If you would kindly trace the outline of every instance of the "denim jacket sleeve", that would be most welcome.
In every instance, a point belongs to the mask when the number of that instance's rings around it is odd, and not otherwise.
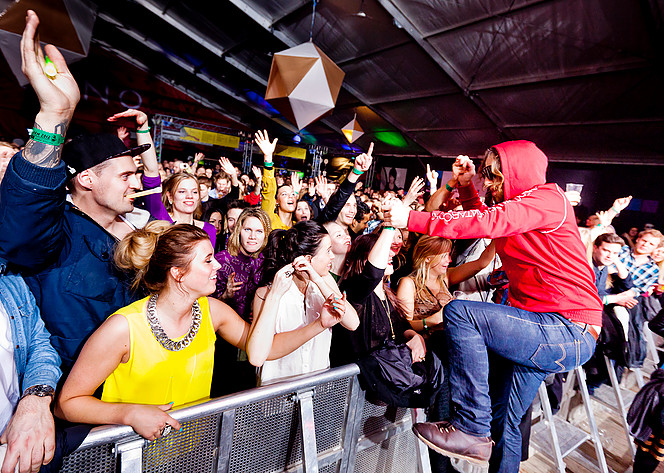
[[[65,166],[62,162],[54,168],[43,168],[35,165],[24,159],[20,151],[10,161],[0,188],[0,257],[21,269],[39,270],[50,264],[58,257],[63,245],[63,232],[65,201]]]
[[[60,358],[50,342],[50,335],[45,327],[35,300],[24,280],[19,275],[0,275],[0,294],[3,306],[9,317],[14,347],[14,358],[17,372],[22,391],[31,386],[43,384],[56,388],[59,379],[62,373],[60,369]]]

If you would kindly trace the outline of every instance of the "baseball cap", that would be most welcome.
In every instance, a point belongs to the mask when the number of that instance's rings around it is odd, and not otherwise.
[[[73,139],[64,145],[62,155],[62,160],[66,163],[68,175],[72,177],[81,172],[107,160],[123,156],[134,156],[142,153],[150,148],[151,144],[145,144],[129,149],[116,135],[110,134],[96,134],[92,135],[81,135]]]

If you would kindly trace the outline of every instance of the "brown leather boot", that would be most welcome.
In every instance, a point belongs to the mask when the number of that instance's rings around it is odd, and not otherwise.
[[[444,422],[422,423],[415,423],[412,428],[416,436],[432,449],[441,454],[450,457],[463,459],[476,463],[486,465],[491,455],[492,447],[494,443],[489,437],[479,437],[467,434],[457,429],[449,422],[443,421]]]

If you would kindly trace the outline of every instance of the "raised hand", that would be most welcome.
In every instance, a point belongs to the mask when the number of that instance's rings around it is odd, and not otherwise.
[[[48,115],[48,119],[55,119],[54,125],[60,123],[61,119],[70,120],[80,97],[80,92],[77,84],[69,69],[63,56],[54,45],[46,45],[43,52],[40,45],[37,30],[40,21],[36,13],[32,10],[27,10],[26,24],[20,44],[22,59],[22,69],[38,97],[40,105],[40,116]],[[44,51],[52,62],[56,69],[54,77],[47,76],[45,72],[45,62]],[[52,126],[51,129],[46,131],[53,131]]]
[[[302,187],[302,183],[297,172],[291,172],[291,186],[294,192],[299,196],[300,191]]]
[[[260,131],[255,133],[255,142],[259,147],[263,153],[265,157],[265,162],[270,162],[275,150],[278,139],[276,138],[271,142],[270,142],[267,130]]]
[[[260,169],[256,166],[252,166],[252,172],[255,177],[257,181],[260,181],[262,179],[262,175]]]
[[[384,218],[384,224],[387,226],[391,226],[397,228],[406,228],[408,224],[408,218],[411,209],[395,198],[387,198],[382,202],[382,207]]]
[[[146,113],[140,110],[136,109],[129,109],[125,111],[117,113],[107,118],[107,120],[112,122],[116,121],[121,118],[135,119],[136,124],[136,128],[139,129],[145,128],[148,122],[148,117]]]
[[[321,325],[325,328],[331,328],[342,320],[345,314],[346,302],[346,295],[345,291],[341,298],[333,293],[326,300],[321,311],[320,318]]]
[[[372,142],[369,147],[367,153],[363,153],[357,156],[355,159],[354,167],[359,171],[363,173],[369,170],[372,164],[373,160],[372,154],[374,146],[374,143]]]
[[[421,177],[416,177],[412,182],[407,194],[402,201],[404,205],[409,206],[419,198],[423,194],[422,190],[424,187],[424,179],[420,178]]]
[[[632,199],[632,195],[627,197],[619,198],[614,201],[612,208],[616,213],[618,213],[628,207]]]
[[[222,171],[232,177],[236,173],[234,165],[228,159],[224,157],[220,157],[219,161]]]
[[[453,175],[453,179],[457,181],[460,186],[467,186],[471,181],[472,177],[476,174],[475,165],[469,157],[465,155],[459,155],[456,159],[453,165],[452,169]]]
[[[427,169],[426,176],[428,181],[430,185],[430,194],[433,194],[437,189],[437,184],[439,176],[439,173],[436,171],[431,169],[429,164],[427,164]]]
[[[331,195],[330,190],[328,186],[327,179],[323,176],[317,176],[314,178],[316,191],[321,197],[324,202],[327,203]]]
[[[196,152],[194,156],[194,162],[197,164],[204,160],[205,158],[205,154],[200,152]]]
[[[119,139],[124,142],[129,138],[129,132],[127,128],[123,126],[121,126],[117,128],[116,132]]]
[[[225,291],[222,295],[222,299],[232,299],[237,291],[242,287],[243,283],[242,281],[235,281],[235,272],[232,272],[228,277]]]

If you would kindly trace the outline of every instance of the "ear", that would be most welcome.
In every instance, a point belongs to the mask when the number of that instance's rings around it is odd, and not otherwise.
[[[173,202],[173,198],[171,193],[170,192],[166,192],[167,200],[171,205]]]
[[[85,189],[91,190],[96,180],[96,175],[90,170],[88,169],[83,171],[76,175],[75,179],[78,184]]]
[[[172,267],[168,270],[170,274],[176,282],[180,283],[183,276],[182,270],[178,267]]]

